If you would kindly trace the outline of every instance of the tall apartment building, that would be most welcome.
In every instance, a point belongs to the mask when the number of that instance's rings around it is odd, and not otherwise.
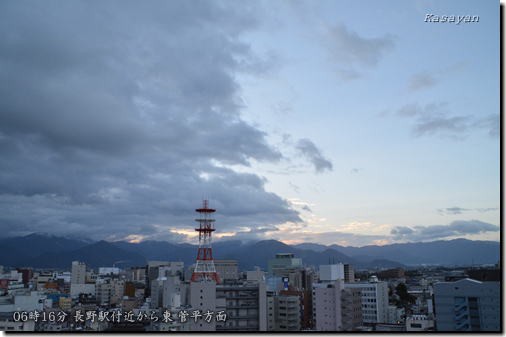
[[[119,304],[123,296],[125,288],[125,281],[118,278],[107,278],[105,279],[98,279],[95,285],[95,290],[97,303],[104,305],[114,305]]]
[[[357,288],[343,288],[341,294],[341,301],[342,323],[342,327],[343,331],[356,331],[357,328],[363,324],[362,307],[361,290]]]
[[[166,280],[162,281],[162,297],[161,304],[163,308],[177,308],[182,305],[186,304],[185,293],[186,289],[182,283],[180,279],[179,275],[166,276]]]
[[[436,331],[500,331],[501,328],[500,323],[501,311],[500,300],[501,302],[500,282],[482,282],[467,278],[452,282],[442,282],[434,284],[434,293],[436,324]]]
[[[267,303],[265,282],[261,281],[247,281],[245,282],[225,282],[216,286],[216,295],[218,303],[221,299],[224,306],[223,310],[227,313],[227,318],[225,322],[216,322],[216,331],[267,331]]]
[[[168,274],[178,273],[183,279],[184,269],[184,262],[156,261],[148,261],[146,272],[146,284],[149,294],[150,294],[152,286],[151,282],[160,277],[164,277]]]
[[[202,312],[207,312],[208,310],[215,313],[217,312],[217,307],[224,307],[225,304],[223,300],[217,302],[216,291],[216,283],[213,281],[206,281],[202,282],[190,282],[189,286],[190,296],[190,305],[192,310],[199,310]],[[208,323],[201,320],[196,323],[190,321],[190,331],[216,331],[216,321],[214,320]]]
[[[133,267],[129,270],[128,277],[131,281],[139,283],[146,284],[147,272],[147,268],[145,267]]]
[[[361,290],[358,288],[345,288],[344,275],[329,277],[324,274],[322,279],[332,279],[332,281],[321,281],[313,285],[313,306],[314,328],[318,331],[354,331],[358,327],[362,325],[362,305]],[[325,271],[320,265],[320,272]]]
[[[355,275],[353,267],[351,264],[344,264],[344,279],[346,283],[355,282]]]
[[[170,309],[175,309],[189,304],[188,295],[189,284],[181,281],[179,275],[171,275],[167,276],[161,277],[151,282],[151,298],[150,307],[153,309],[165,308]]]
[[[86,282],[86,266],[84,262],[74,261],[72,262],[71,273],[71,284],[85,284]]]
[[[361,291],[362,315],[363,323],[367,323],[371,324],[378,323],[384,323],[388,321],[387,313],[388,309],[388,286],[387,282],[379,282],[374,279],[370,282],[345,283],[345,288],[354,289],[358,289]]]
[[[301,301],[299,296],[295,295],[290,295],[270,293],[267,298],[268,304],[268,324],[269,322],[268,331],[301,331]]]
[[[315,328],[318,331],[343,331],[342,322],[341,292],[343,288],[343,284],[342,279],[326,283],[313,284],[313,309]]]
[[[281,290],[277,293],[280,295],[287,295],[298,296],[300,301],[300,326],[302,330],[310,330],[313,326],[313,320],[314,322],[313,313],[313,298],[311,290],[297,290],[291,289],[293,290]]]
[[[86,267],[85,263],[77,261],[73,261],[71,269],[71,280],[70,293],[73,298],[77,298],[81,294],[88,294],[94,297],[96,291],[94,283],[87,283],[87,274]]]

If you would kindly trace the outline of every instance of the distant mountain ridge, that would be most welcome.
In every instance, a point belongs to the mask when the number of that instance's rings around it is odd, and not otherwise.
[[[313,243],[306,243],[295,245],[288,245],[275,240],[268,240],[244,243],[240,241],[219,241],[213,244],[214,259],[230,259],[237,260],[241,270],[251,269],[256,266],[266,269],[268,260],[275,257],[275,253],[292,253],[297,257],[302,258],[304,264],[315,266],[332,262],[350,263],[356,268],[381,269],[425,264],[442,265],[494,264],[499,261],[500,251],[500,243],[491,241],[474,241],[462,239],[421,243],[406,243],[381,246],[347,247],[336,245],[327,246]],[[22,237],[0,239],[0,265],[16,267],[54,268],[69,269],[72,261],[79,260],[94,268],[114,265],[119,267],[138,266],[144,265],[150,260],[182,261],[188,266],[195,262],[197,246],[186,243],[177,244],[164,241],[145,241],[138,243],[120,242],[95,241],[35,233]]]
[[[359,260],[363,259],[367,260],[373,257],[380,259],[394,260],[407,265],[461,265],[484,264],[495,264],[499,262],[500,256],[500,243],[493,241],[476,241],[464,239],[454,239],[452,240],[441,240],[429,242],[405,243],[399,243],[381,246],[345,247],[334,244],[327,247],[340,251],[351,257]],[[321,249],[318,244],[300,244],[306,247],[313,247],[313,249]]]

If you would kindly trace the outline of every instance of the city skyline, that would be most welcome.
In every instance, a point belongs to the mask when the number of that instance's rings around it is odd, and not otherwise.
[[[492,1],[338,1],[253,2],[240,4],[231,1],[185,2],[115,2],[47,1],[43,2],[3,1],[0,5],[0,73],[6,80],[0,88],[0,206],[0,229],[5,237],[40,232],[134,242],[156,240],[197,243],[193,210],[206,198],[216,210],[216,230],[212,239],[278,240],[288,244],[307,242],[356,246],[461,238],[500,241],[499,40],[499,5]],[[427,22],[427,15],[478,15],[478,22]]]

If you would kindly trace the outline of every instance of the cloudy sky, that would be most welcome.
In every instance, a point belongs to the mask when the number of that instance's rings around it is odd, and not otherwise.
[[[312,242],[355,246],[455,238],[499,240],[500,173],[499,148],[499,10],[497,1],[428,0],[350,1],[132,1],[33,1],[5,0],[0,2],[0,233],[4,238],[37,232],[111,240],[161,240],[195,242],[195,210],[206,197],[217,210],[216,238],[249,240],[276,239],[287,243]],[[424,22],[426,15],[479,15],[479,22],[457,23]]]

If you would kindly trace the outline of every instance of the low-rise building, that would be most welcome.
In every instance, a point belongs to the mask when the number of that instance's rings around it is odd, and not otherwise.
[[[430,331],[434,330],[434,326],[435,326],[433,318],[426,315],[413,315],[406,318],[406,331],[411,332],[415,332]]]

